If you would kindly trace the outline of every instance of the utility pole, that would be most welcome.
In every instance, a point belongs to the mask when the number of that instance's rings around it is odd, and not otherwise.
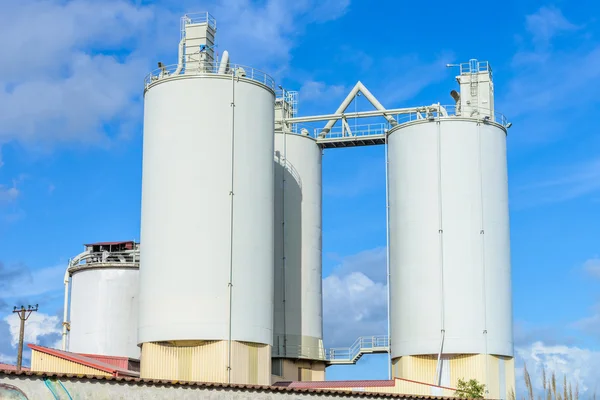
[[[19,342],[17,362],[17,372],[20,372],[22,367],[22,357],[24,336],[25,322],[30,316],[34,312],[38,311],[38,304],[36,304],[34,308],[30,305],[26,308],[22,305],[20,309],[15,306],[12,313],[17,313],[20,319],[20,327]]]

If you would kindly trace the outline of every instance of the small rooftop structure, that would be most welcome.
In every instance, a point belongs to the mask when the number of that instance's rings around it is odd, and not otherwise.
[[[125,357],[104,357],[92,355],[84,355],[45,347],[33,344],[27,344],[32,351],[31,366],[31,372],[56,372],[86,374],[119,377],[117,376],[134,377],[139,377],[139,366],[137,371],[131,370],[124,368],[123,359],[130,361]]]
[[[113,241],[111,242],[101,242],[86,244],[84,244],[86,250],[93,252],[100,252],[104,251],[113,252],[118,252],[130,250],[134,250],[136,247],[136,243],[133,241]]]

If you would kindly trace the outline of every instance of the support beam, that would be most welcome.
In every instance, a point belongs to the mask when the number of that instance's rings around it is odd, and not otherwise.
[[[381,111],[383,116],[387,119],[389,123],[393,126],[397,125],[397,121],[391,116],[389,114],[383,106],[371,93],[359,80],[357,83],[337,109],[335,114],[342,114],[347,108],[358,93],[362,93],[367,99],[377,110]],[[337,120],[337,118],[332,118],[328,122],[321,132],[320,136],[325,137],[330,131],[333,126]]]

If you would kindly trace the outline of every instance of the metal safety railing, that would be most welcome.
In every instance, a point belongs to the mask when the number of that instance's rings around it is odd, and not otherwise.
[[[101,263],[139,263],[140,257],[140,253],[139,249],[133,249],[120,252],[84,252],[70,260],[69,267],[85,266],[87,265]]]
[[[313,346],[293,345],[288,344],[284,346],[281,344],[277,345],[274,345],[272,349],[272,357],[283,357],[300,358],[313,359],[326,360],[327,353],[324,347]]]
[[[281,166],[286,169],[293,179],[297,182],[299,189],[302,189],[302,180],[300,175],[291,162],[285,160],[285,159],[282,155],[278,156],[277,153],[274,156],[274,161]]]
[[[327,364],[355,364],[364,354],[389,353],[389,338],[386,334],[377,336],[364,336],[360,337],[349,347],[324,349],[323,347],[294,345],[286,345],[285,347],[281,344],[275,344],[272,349],[272,357],[279,357],[303,358],[324,360]]]
[[[399,114],[395,116],[396,121],[400,124],[406,123],[419,120],[435,119],[452,117],[461,117],[478,119],[485,123],[486,121],[496,123],[503,126],[506,126],[508,122],[507,118],[503,114],[496,111],[492,112],[487,108],[471,106],[462,106],[454,104],[456,105],[434,105],[426,107],[422,110]]]
[[[343,125],[339,126],[335,126],[328,132],[327,137],[329,139],[351,137],[357,137],[379,135],[384,135],[391,127],[389,123],[373,123],[371,124],[349,125],[350,130]],[[323,128],[315,128],[313,131],[313,137],[317,138],[322,131]]]
[[[462,63],[458,64],[460,68],[460,75],[467,74],[472,74],[481,72],[485,72],[492,71],[488,61],[480,61],[476,59],[472,59],[466,63]]]
[[[433,104],[429,106],[411,108],[388,113],[398,125],[419,121],[435,121],[456,118],[469,118],[484,124],[489,123],[497,124],[505,128],[510,126],[506,117],[501,113],[481,107],[454,105]],[[339,145],[351,143],[384,144],[387,132],[394,126],[388,122],[365,124],[353,126],[343,119],[341,124],[334,127],[323,137],[323,128],[312,128],[312,136],[322,146],[335,147]]]
[[[184,14],[181,18],[181,25],[182,39],[185,35],[185,29],[186,25],[207,23],[212,29],[216,30],[217,24],[216,26],[217,21],[210,13],[206,12],[198,12],[196,13],[190,13]]]
[[[192,61],[192,67],[186,68],[185,62],[183,65],[174,64],[157,68],[147,75],[144,80],[146,89],[153,83],[163,79],[175,76],[181,76],[204,75],[216,74],[233,76],[252,80],[263,84],[275,90],[275,82],[273,78],[264,72],[255,68],[237,64],[230,64],[226,70],[222,73],[219,72],[220,63],[208,61]]]
[[[353,364],[365,354],[370,353],[387,353],[389,350],[389,337],[386,335],[381,335],[379,336],[365,336],[359,337],[349,348],[333,348],[328,350],[327,361],[332,364]]]

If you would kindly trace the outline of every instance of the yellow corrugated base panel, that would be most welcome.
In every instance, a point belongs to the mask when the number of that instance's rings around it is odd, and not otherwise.
[[[466,354],[462,355],[456,355],[451,357],[450,362],[451,383],[455,388],[459,379],[467,380],[471,379],[475,379],[482,383],[486,381],[486,362],[485,355],[481,354]]]
[[[444,355],[450,359],[450,384],[445,386],[456,389],[459,379],[467,380],[474,379],[485,384],[488,392],[486,398],[501,398],[502,391],[500,387],[501,367],[500,363],[504,363],[503,371],[505,382],[505,398],[509,398],[509,394],[515,388],[514,358],[481,354],[464,354],[460,355]],[[437,355],[425,355],[423,356],[405,356],[393,360],[393,372],[395,377],[431,384],[435,384],[435,379],[437,364]],[[454,391],[438,388],[435,394],[429,386],[405,382],[395,384],[397,393],[428,395],[434,394],[441,395],[438,391],[443,391],[443,396],[454,396]],[[386,393],[391,388],[383,388]]]
[[[33,350],[32,349],[31,367],[31,371],[40,372],[48,372],[72,374],[83,374],[92,375],[111,376],[111,374],[97,369],[86,366],[58,357]]]
[[[405,356],[393,360],[394,374],[395,377],[402,378],[434,385],[437,365],[437,357],[430,355],[420,355],[418,356]]]
[[[283,374],[280,376],[272,376],[272,383],[279,381],[325,381],[325,363],[320,361],[305,360],[299,359],[277,359],[277,361],[282,363]]]
[[[232,368],[231,383],[241,383],[265,385],[270,385],[271,369],[271,347],[268,345],[234,341],[232,344]]]
[[[148,343],[142,344],[141,369],[140,373],[142,378],[227,383],[228,379],[228,341],[207,341],[205,342]],[[271,368],[270,346],[261,344],[237,342],[233,341],[231,348],[231,383],[261,384],[270,385]]]
[[[515,387],[516,383],[515,380],[515,375],[514,358],[510,357],[499,357],[501,361],[500,362],[504,361],[505,365],[505,369],[506,391],[506,399],[510,399],[511,393],[515,393]]]

